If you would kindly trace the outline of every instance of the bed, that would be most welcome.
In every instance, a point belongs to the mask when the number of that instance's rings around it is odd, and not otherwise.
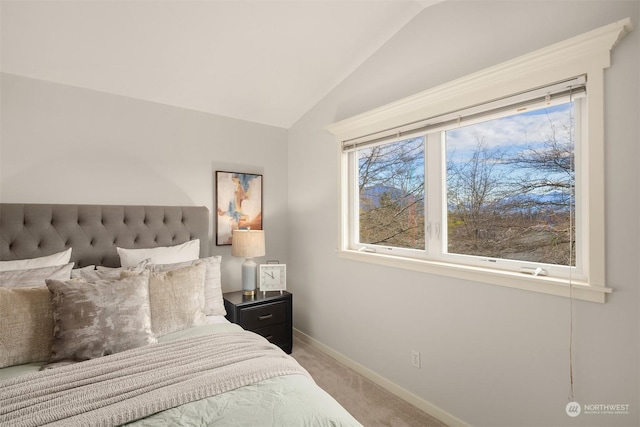
[[[0,204],[0,426],[62,425],[67,426],[109,425],[334,426],[356,426],[361,425],[329,395],[317,386],[309,375],[295,360],[260,336],[226,321],[220,282],[221,256],[208,256],[210,212],[202,207],[28,204]]]

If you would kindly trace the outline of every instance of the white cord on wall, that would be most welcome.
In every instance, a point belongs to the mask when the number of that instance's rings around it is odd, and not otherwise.
[[[573,240],[572,236],[576,236],[573,230],[573,219],[575,208],[575,150],[575,144],[574,129],[575,125],[572,108],[570,111],[571,116],[569,133],[570,143],[572,143],[574,148],[574,154],[571,159],[571,169],[574,173],[574,179],[571,183],[570,187],[573,198],[570,203],[569,222],[569,293],[570,315],[569,346],[569,374],[570,386],[569,401],[574,403],[574,387],[573,364],[573,305],[572,270],[573,248]],[[569,100],[573,103],[572,95],[570,86]]]

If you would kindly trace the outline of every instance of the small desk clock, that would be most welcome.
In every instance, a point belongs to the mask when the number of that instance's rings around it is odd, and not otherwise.
[[[259,267],[259,290],[263,292],[270,291],[281,291],[286,290],[286,264],[261,264]]]

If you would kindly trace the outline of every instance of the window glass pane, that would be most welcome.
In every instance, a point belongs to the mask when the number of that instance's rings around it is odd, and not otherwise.
[[[451,253],[562,265],[575,265],[574,249],[575,245],[574,192],[575,177],[573,165],[574,151],[574,102],[567,103],[517,114],[445,131],[447,170],[447,251]]]
[[[425,187],[424,182],[424,137],[420,137],[358,150],[359,218],[359,243],[375,244],[400,248],[425,249],[424,210]]]

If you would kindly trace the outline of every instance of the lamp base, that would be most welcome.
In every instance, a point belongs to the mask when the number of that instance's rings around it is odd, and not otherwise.
[[[242,265],[242,287],[243,295],[254,295],[256,291],[257,277],[257,264],[251,258],[247,258]]]
[[[245,296],[254,296],[256,293],[256,291],[254,290],[243,290],[242,293]]]

